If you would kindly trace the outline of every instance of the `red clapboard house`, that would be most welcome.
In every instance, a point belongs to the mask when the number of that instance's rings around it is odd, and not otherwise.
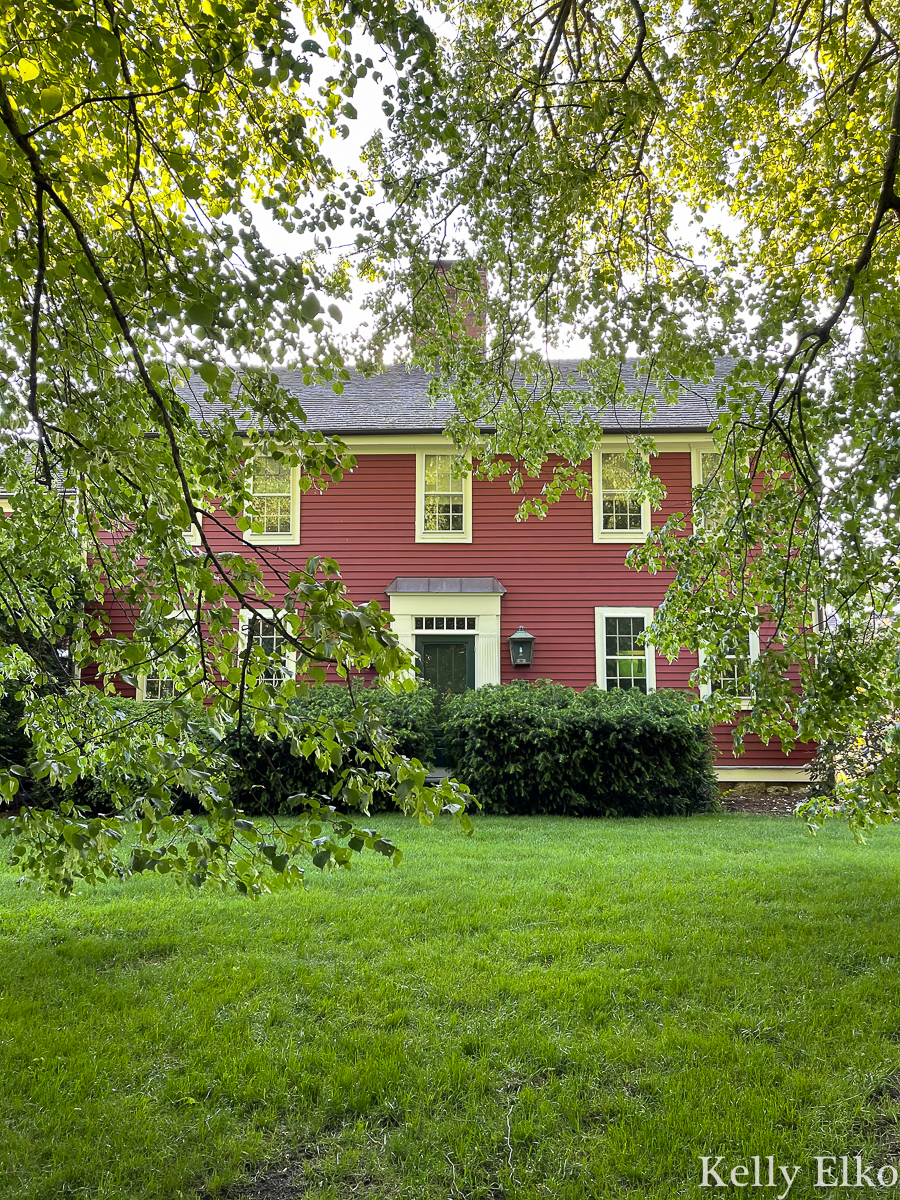
[[[341,436],[357,459],[357,468],[323,492],[300,493],[296,471],[275,471],[257,481],[265,512],[265,535],[216,532],[223,549],[235,549],[236,539],[277,549],[282,567],[315,554],[337,558],[353,602],[375,599],[394,614],[393,628],[405,646],[419,653],[423,675],[442,690],[455,690],[522,679],[549,679],[575,687],[689,688],[697,654],[685,652],[673,664],[637,642],[668,587],[669,576],[638,573],[624,565],[627,550],[674,512],[691,513],[691,488],[699,484],[714,447],[708,430],[716,414],[714,393],[732,364],[722,359],[714,378],[704,386],[686,385],[678,403],[668,406],[657,395],[658,411],[651,421],[632,409],[611,409],[600,414],[604,430],[602,448],[592,456],[593,497],[586,501],[569,494],[552,506],[545,520],[515,521],[519,499],[506,482],[452,477],[452,443],[443,435],[450,409],[430,403],[427,374],[396,365],[369,379],[353,376],[340,397],[325,389],[304,386],[300,372],[281,371],[281,382],[300,397],[310,427]],[[789,755],[751,735],[740,758],[734,758],[730,727],[716,728],[717,771],[722,781],[801,782],[814,750],[800,745]],[[665,485],[666,501],[657,513],[623,493],[624,450],[628,434],[653,432],[658,451],[650,466]],[[513,666],[509,640],[521,627],[535,638],[530,666]],[[199,380],[189,390],[198,421],[215,413]],[[159,696],[160,680],[142,678],[137,696]],[[625,372],[626,390],[649,390],[628,367]],[[562,379],[577,371],[577,362],[558,363]],[[756,638],[746,652],[759,653]]]

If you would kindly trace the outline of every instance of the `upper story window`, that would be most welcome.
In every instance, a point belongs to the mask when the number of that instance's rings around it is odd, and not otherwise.
[[[692,456],[692,483],[696,501],[697,495],[703,496],[704,491],[711,486],[714,490],[721,478],[722,456],[717,450],[701,448],[694,449]],[[705,497],[702,514],[695,506],[692,518],[695,528],[700,528],[704,525],[715,526],[721,519],[721,502],[718,502],[714,492],[709,492]]]
[[[298,473],[300,468],[292,467],[282,460],[262,456],[255,461],[251,485],[260,532],[248,531],[246,535],[247,540],[263,544],[299,543],[300,495]]]
[[[463,478],[454,473],[454,461],[452,455],[426,454],[424,466],[424,531],[429,532],[462,532],[464,524],[464,505]]]
[[[470,542],[472,538],[471,529],[471,476],[469,472],[459,473],[459,458],[451,453],[420,451],[417,455],[417,518],[416,541]]]
[[[594,541],[635,542],[644,540],[650,527],[650,503],[634,495],[635,480],[626,455],[623,451],[596,451],[593,457]]]

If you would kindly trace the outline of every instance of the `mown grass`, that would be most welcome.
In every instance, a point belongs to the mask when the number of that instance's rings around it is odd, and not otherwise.
[[[732,1162],[757,1154],[804,1166],[790,1197],[813,1196],[812,1155],[862,1152],[880,1164],[900,1152],[893,1078],[900,1065],[900,830],[886,829],[860,848],[839,825],[811,839],[796,820],[732,816],[653,820],[481,819],[470,841],[445,823],[428,832],[397,818],[380,820],[407,852],[398,870],[373,856],[344,873],[312,877],[307,891],[248,902],[234,895],[184,893],[150,879],[61,901],[17,888],[7,867],[0,876],[0,1197],[158,1198],[234,1196],[478,1198],[699,1197],[699,1154],[726,1154]]]

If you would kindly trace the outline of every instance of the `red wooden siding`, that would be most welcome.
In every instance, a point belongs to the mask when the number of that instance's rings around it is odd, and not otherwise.
[[[507,482],[473,482],[472,543],[437,544],[415,542],[416,454],[359,454],[355,470],[323,493],[307,492],[301,499],[301,544],[269,548],[284,564],[304,562],[312,553],[336,557],[354,602],[376,599],[387,609],[390,601],[383,589],[397,576],[496,576],[507,590],[501,602],[501,659],[503,680],[548,678],[580,689],[596,681],[595,606],[656,607],[664,595],[672,576],[663,572],[653,577],[628,569],[624,563],[629,544],[593,542],[592,503],[567,495],[551,508],[547,518],[515,522],[520,496],[510,492]],[[667,490],[665,506],[651,518],[654,526],[661,525],[674,511],[688,512],[691,494],[691,454],[665,452],[652,461]],[[801,766],[813,755],[810,747],[799,747],[787,760],[775,743],[766,748],[757,738],[748,739],[745,753],[735,761],[729,730],[721,726],[716,732],[721,765],[758,766],[778,765]],[[522,624],[537,638],[532,668],[513,669],[504,640]],[[657,655],[657,684],[661,687],[687,687],[697,655],[684,652],[673,665]],[[222,549],[236,549],[239,540],[221,532],[216,538]]]

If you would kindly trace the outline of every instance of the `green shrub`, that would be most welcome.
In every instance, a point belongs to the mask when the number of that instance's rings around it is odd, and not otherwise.
[[[226,735],[224,746],[234,762],[232,782],[232,799],[236,806],[250,813],[276,813],[290,810],[289,797],[300,794],[330,797],[342,770],[348,767],[371,768],[372,763],[366,756],[366,732],[357,726],[341,733],[341,740],[346,751],[338,767],[322,771],[315,760],[294,752],[291,739],[259,739],[244,729]],[[382,688],[365,689],[365,700],[377,700],[385,728],[393,735],[398,753],[429,765],[434,759],[434,699],[429,688],[421,686],[414,691],[396,694]],[[305,697],[291,704],[291,713],[306,723],[350,722],[353,714],[353,699],[348,688],[340,684],[326,684],[311,689]],[[373,809],[388,805],[375,803]]]
[[[712,743],[709,725],[693,710],[692,695],[665,689],[646,696],[634,690],[604,692],[593,686],[582,693],[553,683],[516,683],[509,685],[491,685],[443,700],[443,739],[457,778],[470,787],[488,813],[624,816],[680,814],[717,810],[718,794],[712,766]]]
[[[54,786],[46,779],[36,779],[31,775],[22,776],[13,806],[26,805],[42,808],[57,808],[66,799],[94,814],[113,812],[141,797],[145,779],[140,770],[124,765],[101,779],[93,774],[85,774],[68,787]],[[164,702],[139,702],[125,697],[103,695],[97,690],[84,688],[78,695],[91,698],[91,714],[101,717],[100,724],[117,719],[129,732],[123,736],[130,737],[168,719],[169,705]],[[0,697],[0,764],[30,768],[35,758],[30,737],[20,724],[24,711],[24,703],[15,699],[15,686],[11,683]],[[175,786],[171,796],[174,811],[201,808],[196,799]],[[202,706],[186,706],[192,717],[201,727],[204,723]],[[197,748],[202,752],[216,748],[215,740],[210,733]],[[80,727],[81,737],[86,737],[88,724],[95,727],[92,721]],[[90,749],[89,737],[83,748]]]

